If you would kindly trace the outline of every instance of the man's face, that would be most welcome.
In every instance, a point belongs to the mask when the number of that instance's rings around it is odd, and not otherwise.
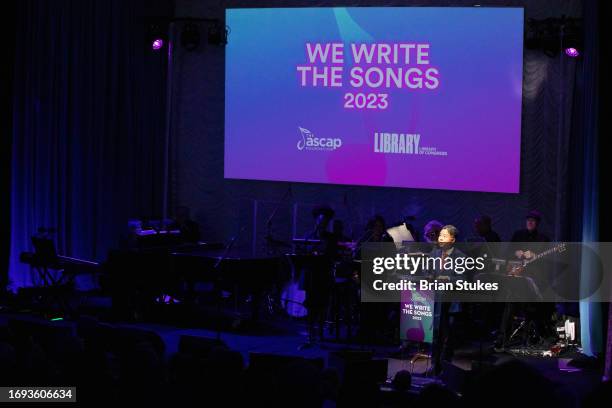
[[[536,230],[538,225],[538,221],[534,218],[527,218],[526,221],[526,227],[529,232]]]
[[[438,237],[438,243],[442,245],[443,246],[447,246],[452,245],[455,241],[455,237],[454,237],[450,234],[448,230],[444,229],[442,229]]]

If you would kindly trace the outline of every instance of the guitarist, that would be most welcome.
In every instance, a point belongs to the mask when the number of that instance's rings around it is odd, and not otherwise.
[[[524,261],[529,261],[534,259],[538,253],[548,248],[546,244],[539,245],[535,243],[546,243],[551,241],[546,235],[539,232],[538,228],[542,218],[540,213],[536,210],[532,210],[527,213],[526,218],[526,228],[516,231],[511,238],[511,242],[516,243],[533,243],[533,245],[528,245],[528,248],[518,248],[515,244],[514,248],[517,248],[514,252],[514,256],[519,260]],[[523,267],[513,271],[508,272],[519,275],[523,274],[533,279],[539,287],[543,287],[542,284],[548,282],[547,276],[548,268],[546,268],[546,262],[539,260],[531,264],[525,271]]]
[[[538,228],[542,218],[540,212],[536,210],[532,210],[527,213],[526,218],[526,228],[515,232],[512,237],[511,242],[549,242],[550,240],[547,236],[539,232]],[[519,254],[517,250],[516,256],[520,258],[524,257],[529,258],[530,255],[525,253],[531,251],[520,251],[524,253]]]
[[[538,330],[538,334],[543,337],[547,337],[550,328],[549,325],[550,318],[554,310],[554,305],[549,303],[529,303],[521,304],[507,303],[505,309],[501,329],[502,333],[507,333],[511,328],[511,317],[520,311],[516,309],[522,309],[526,318],[534,321]],[[511,238],[511,242],[518,243],[543,243],[550,242],[549,237],[541,233],[538,228],[542,219],[541,213],[535,209],[526,214],[525,228],[515,232]],[[531,277],[536,283],[537,287],[542,287],[541,283],[547,280],[548,269],[545,261],[539,260],[529,266],[526,270],[511,271],[509,273]],[[543,246],[533,245],[529,245],[529,248],[521,248],[514,251],[514,256],[519,260],[529,260],[535,257],[538,252],[542,251]],[[538,247],[535,252],[535,247]]]

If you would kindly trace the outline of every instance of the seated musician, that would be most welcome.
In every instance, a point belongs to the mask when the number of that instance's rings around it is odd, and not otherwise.
[[[312,253],[332,258],[335,258],[337,251],[337,244],[338,240],[334,232],[329,231],[329,226],[335,214],[334,210],[328,206],[320,206],[313,209],[312,214],[315,221],[315,225],[311,233],[305,238],[308,240],[312,240],[315,242],[312,246]]]
[[[547,236],[539,232],[538,226],[539,227],[542,217],[539,211],[533,210],[526,214],[525,229],[515,231],[511,239],[511,242],[520,243],[536,243],[549,242],[550,240]],[[514,253],[515,257],[519,259],[530,259],[535,256],[534,249],[537,246],[530,246],[530,248],[517,249]],[[541,249],[539,245],[537,249]]]
[[[540,224],[542,217],[540,212],[536,210],[532,210],[527,213],[526,218],[525,229],[517,230],[513,235],[511,241],[514,242],[549,242],[550,240],[547,236],[539,232],[538,228]]]
[[[346,242],[351,241],[349,237],[345,235],[344,230],[344,225],[342,221],[340,220],[334,220],[332,226],[332,234],[334,235],[334,239],[338,242]]]
[[[365,241],[370,242],[393,242],[393,239],[387,234],[386,229],[386,224],[384,218],[380,215],[376,215],[369,221],[367,225],[367,229],[370,233],[369,238]]]
[[[554,311],[554,303],[519,303],[507,302],[503,315],[497,345],[508,340],[512,329],[513,316],[522,314],[526,320],[532,321],[536,327],[535,336],[543,338],[551,334],[553,329],[550,323],[550,317]],[[512,235],[511,242],[515,242],[513,256],[518,260],[523,261],[532,259],[545,248],[546,244],[539,244],[550,242],[550,238],[539,231],[542,216],[539,211],[533,210],[528,212],[525,218],[525,228],[517,231]],[[537,294],[550,281],[550,264],[545,260],[538,260],[526,268],[509,265],[508,273],[512,275],[524,276]],[[523,243],[520,248],[518,243]]]
[[[386,232],[386,227],[384,218],[380,215],[376,215],[367,222],[366,227],[362,236],[357,241],[353,256],[356,259],[361,259],[361,250],[364,245],[368,243],[392,243],[393,241],[392,237]]]
[[[523,261],[528,261],[532,260],[541,252],[548,248],[548,243],[551,240],[547,236],[541,233],[538,228],[541,221],[541,214],[537,211],[533,210],[527,213],[525,222],[526,228],[516,231],[511,238],[511,242],[517,243],[513,245],[514,252],[513,254],[516,259]],[[549,281],[548,271],[549,267],[547,260],[544,259],[531,263],[528,268],[511,266],[508,271],[510,274],[528,277],[534,281],[538,288],[543,288]]]
[[[501,242],[499,235],[492,228],[492,220],[490,216],[486,215],[480,215],[475,219],[473,224],[474,232],[485,242]]]

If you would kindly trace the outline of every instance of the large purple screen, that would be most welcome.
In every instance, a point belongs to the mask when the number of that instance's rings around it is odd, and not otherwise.
[[[229,31],[226,49],[225,108],[225,155],[224,170],[226,178],[515,193],[519,192],[523,37],[523,8],[453,8],[387,7],[382,8],[312,8],[228,9],[225,16]]]

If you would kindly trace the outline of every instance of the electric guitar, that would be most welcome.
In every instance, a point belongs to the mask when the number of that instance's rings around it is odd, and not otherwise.
[[[509,260],[507,263],[507,269],[508,275],[513,276],[519,276],[525,271],[526,267],[532,263],[541,259],[554,253],[563,253],[566,249],[566,243],[560,243],[528,259],[514,260]]]

